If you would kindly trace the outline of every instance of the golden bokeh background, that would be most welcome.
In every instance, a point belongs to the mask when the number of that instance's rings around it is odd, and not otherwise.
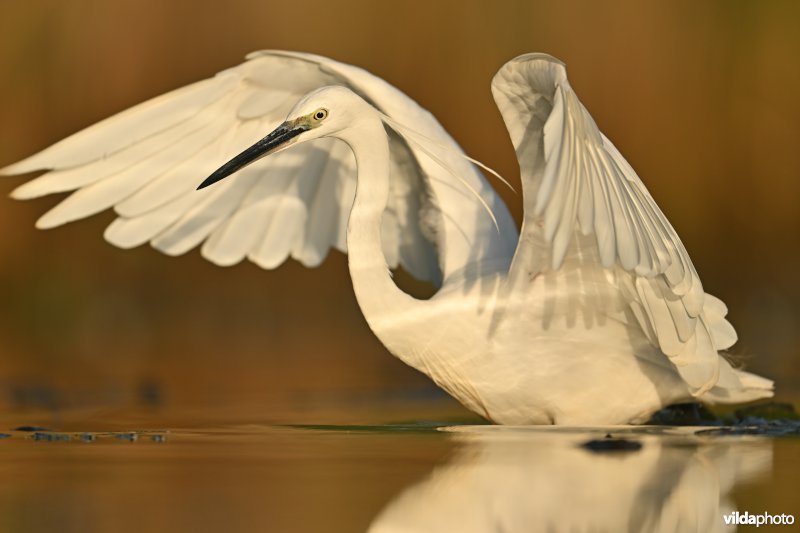
[[[358,65],[391,82],[433,112],[469,153],[518,184],[515,155],[489,92],[490,77],[506,60],[529,51],[549,52],[567,63],[571,83],[597,122],[635,168],[684,241],[707,290],[726,301],[741,340],[733,351],[745,357],[749,368],[775,379],[783,399],[800,387],[800,283],[798,279],[800,232],[800,31],[800,5],[791,1],[744,1],[596,2],[515,0],[499,2],[453,0],[428,2],[194,0],[32,0],[5,4],[0,29],[0,165],[11,163],[117,111],[240,62],[248,51],[271,48],[308,51]],[[292,262],[270,273],[246,263],[225,270],[204,262],[195,251],[182,258],[167,258],[147,247],[120,251],[102,241],[102,230],[114,217],[109,213],[43,233],[33,229],[34,220],[58,199],[49,198],[26,202],[0,200],[0,411],[23,413],[137,408],[211,416],[294,420],[340,418],[366,408],[387,414],[437,397],[427,380],[388,355],[368,329],[355,303],[344,256],[334,251],[322,267],[310,271]],[[521,199],[498,187],[519,221]],[[0,186],[4,196],[27,178],[6,177]],[[461,408],[444,401],[448,413]]]

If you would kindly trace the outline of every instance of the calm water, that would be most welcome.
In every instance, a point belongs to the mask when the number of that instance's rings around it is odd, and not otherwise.
[[[741,513],[791,513],[800,518],[797,480],[800,475],[800,439],[709,435],[696,428],[647,427],[570,429],[475,426],[425,423],[354,426],[248,426],[144,429],[133,422],[123,431],[85,433],[77,428],[59,432],[6,431],[0,443],[0,532],[144,532],[148,531],[393,532],[650,531],[688,532],[736,531],[736,526],[726,526],[722,516],[737,510]],[[788,532],[799,526],[774,527]],[[609,446],[608,433],[617,439]]]

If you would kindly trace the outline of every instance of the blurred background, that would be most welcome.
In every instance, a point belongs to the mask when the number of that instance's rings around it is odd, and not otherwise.
[[[746,358],[748,369],[776,379],[779,399],[793,399],[800,385],[800,251],[800,98],[800,5],[791,1],[753,2],[742,1],[598,2],[512,0],[493,3],[471,0],[426,2],[189,0],[33,0],[5,3],[0,24],[0,166],[19,160],[78,130],[134,104],[241,62],[247,51],[268,48],[308,51],[360,66],[389,81],[434,113],[469,153],[518,184],[515,155],[489,91],[490,78],[503,63],[521,53],[541,50],[566,62],[571,83],[599,126],[633,165],[682,238],[707,289],[727,302],[740,339],[733,352]],[[102,241],[102,230],[114,217],[109,213],[43,233],[32,224],[58,197],[25,202],[0,201],[0,416],[103,418],[124,411],[191,424],[192,418],[253,421],[314,421],[408,417],[434,403],[447,418],[468,415],[421,376],[389,355],[371,334],[355,303],[344,256],[334,251],[321,267],[311,271],[292,263],[268,273],[248,263],[225,269],[206,263],[196,250],[180,258],[167,258],[147,247],[121,252]],[[28,177],[5,177],[0,185],[3,197]],[[498,187],[519,221],[521,199]]]

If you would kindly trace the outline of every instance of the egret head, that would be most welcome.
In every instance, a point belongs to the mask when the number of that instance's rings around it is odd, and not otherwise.
[[[359,116],[363,116],[364,106],[369,107],[366,102],[350,90],[341,86],[328,86],[310,92],[297,103],[288,114],[287,119],[269,134],[230,160],[204,180],[197,188],[202,189],[230,175],[263,157],[281,151],[298,142],[303,142],[322,137],[333,135],[354,123]]]

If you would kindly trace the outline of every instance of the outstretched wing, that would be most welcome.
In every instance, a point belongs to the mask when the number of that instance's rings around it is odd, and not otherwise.
[[[493,79],[492,90],[517,152],[522,176],[525,212],[520,243],[513,260],[510,275],[511,280],[525,272],[560,269],[570,246],[592,246],[579,255],[615,271],[622,292],[641,327],[652,343],[667,355],[695,394],[703,394],[718,381],[720,360],[717,350],[729,347],[736,341],[735,331],[724,318],[726,310],[722,302],[704,293],[700,280],[681,241],[637,175],[614,146],[600,131],[569,85],[563,64],[548,55],[528,53],[506,64]]]
[[[106,240],[125,249],[148,242],[169,255],[179,255],[203,243],[202,256],[219,265],[231,265],[247,258],[265,268],[274,268],[291,256],[307,266],[318,266],[332,246],[346,252],[346,226],[356,184],[355,160],[345,144],[328,138],[304,144],[262,160],[213,188],[195,192],[196,186],[218,166],[282,122],[293,104],[309,91],[327,85],[346,85],[398,122],[412,125],[414,130],[460,154],[460,149],[431,115],[398,90],[364,70],[310,54],[283,52],[256,52],[241,65],[136,106],[77,133],[35,155],[0,171],[8,175],[46,169],[50,171],[14,190],[13,197],[23,199],[67,191],[76,191],[40,218],[36,226],[48,229],[113,207],[119,217],[105,231]],[[463,187],[458,200],[444,198],[451,175],[395,133],[389,130],[391,159],[391,196],[383,220],[383,243],[388,265],[401,265],[415,277],[440,283],[444,264],[435,247],[444,226],[455,220],[468,225],[467,234],[486,221],[474,222],[480,206],[442,215],[442,206],[453,205],[462,210]],[[492,203],[492,190],[478,172],[468,167],[466,179]]]

